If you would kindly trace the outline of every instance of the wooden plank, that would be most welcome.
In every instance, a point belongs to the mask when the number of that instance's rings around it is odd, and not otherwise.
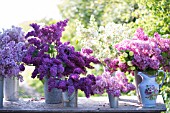
[[[13,102],[5,101],[4,103],[4,107],[0,109],[0,112],[34,112],[38,113],[42,112],[47,113],[54,112],[63,113],[68,112],[72,113],[85,112],[100,112],[104,113],[113,112],[121,112],[125,113],[132,112],[140,113],[138,112],[154,113],[164,111],[166,111],[166,108],[161,95],[160,94],[157,98],[157,106],[153,108],[142,108],[140,104],[138,104],[136,96],[121,96],[119,100],[119,107],[117,108],[110,108],[109,106],[109,102],[108,97],[92,97],[87,99],[86,97],[79,97],[78,100],[78,107],[76,108],[64,108],[62,104],[45,104],[44,100],[35,101],[31,101],[31,99],[20,99],[19,101]]]

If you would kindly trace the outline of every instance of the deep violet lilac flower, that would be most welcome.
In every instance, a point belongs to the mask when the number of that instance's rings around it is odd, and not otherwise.
[[[58,23],[47,26],[41,26],[35,23],[34,23],[30,25],[33,29],[33,30],[27,33],[26,37],[28,40],[28,50],[26,55],[23,60],[24,63],[28,65],[32,65],[36,67],[32,74],[32,78],[38,77],[42,81],[44,77],[48,77],[50,79],[48,83],[49,92],[50,90],[54,88],[58,88],[69,92],[69,94],[73,93],[74,91],[80,89],[85,92],[86,96],[88,97],[92,94],[93,94],[89,85],[94,84],[96,78],[91,75],[82,78],[86,81],[82,81],[80,74],[82,74],[86,75],[87,71],[87,68],[91,68],[89,69],[95,68],[90,64],[93,63],[95,64],[100,63],[99,60],[92,56],[91,55],[93,51],[90,49],[82,49],[82,51],[76,51],[74,47],[69,43],[71,42],[61,42],[62,33],[67,25],[68,20],[64,20],[59,22]],[[59,80],[59,82],[55,83],[56,80]],[[80,86],[80,83],[84,83],[82,84]]]
[[[21,71],[24,71],[25,69],[24,64],[21,64],[19,67]]]

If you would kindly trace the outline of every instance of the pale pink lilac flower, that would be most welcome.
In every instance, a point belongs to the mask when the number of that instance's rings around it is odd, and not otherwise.
[[[108,62],[107,64],[109,68],[114,68],[109,70],[115,70],[118,68],[123,71],[131,71],[128,65],[126,65],[127,63],[127,61],[132,61],[132,65],[136,67],[135,71],[136,70],[142,70],[142,71],[146,70],[150,68],[156,70],[160,68],[162,57],[161,52],[162,54],[162,49],[165,51],[169,47],[170,43],[167,43],[165,42],[170,42],[170,41],[166,39],[166,40],[160,39],[160,36],[157,34],[155,34],[155,38],[149,38],[144,32],[142,28],[138,28],[136,32],[133,39],[130,40],[130,39],[123,40],[123,41],[115,45],[115,47],[118,53],[119,56],[120,54],[121,56],[122,52],[132,51],[134,54],[132,58],[128,60],[124,63],[121,63],[121,61],[118,61],[116,64],[112,63],[114,60],[114,59],[110,61],[110,65]],[[161,42],[159,42],[161,40],[163,41]],[[165,44],[161,43],[164,42]],[[162,46],[161,46],[162,44],[164,45]]]
[[[121,92],[128,92],[132,90],[135,90],[135,86],[133,84],[129,83],[127,78],[124,73],[125,72],[118,71],[117,70],[113,76],[112,76],[110,72],[106,71],[102,74],[103,75],[97,76],[96,80],[96,84],[92,86],[93,88],[93,93],[96,94],[102,94],[106,91],[108,94],[112,94],[113,96],[117,96],[117,97],[121,95]]]

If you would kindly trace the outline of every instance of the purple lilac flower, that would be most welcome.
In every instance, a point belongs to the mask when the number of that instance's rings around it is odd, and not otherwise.
[[[55,24],[49,25],[51,26],[46,26],[41,28],[40,26],[35,23],[34,23],[29,26],[33,27],[34,30],[27,33],[26,38],[30,37],[31,36],[38,37],[41,41],[41,43],[47,43],[51,44],[53,42],[58,46],[61,44],[60,39],[62,35],[62,33],[65,29],[63,28],[68,25],[67,24],[68,20],[63,20],[65,21],[61,21]]]
[[[34,70],[31,77],[34,78],[36,77],[38,73],[38,69],[34,69]]]
[[[67,82],[64,80],[60,80],[58,86],[57,85],[58,88],[63,90],[64,91],[68,90],[67,89]]]
[[[3,29],[3,31],[4,32],[0,33],[0,66],[1,71],[0,74],[4,76],[5,77],[16,77],[22,81],[24,81],[20,79],[24,79],[22,77],[18,76],[20,71],[23,71],[24,69],[23,65],[20,65],[24,56],[25,56],[27,49],[25,47],[25,42],[24,31],[23,33],[22,28],[13,26],[9,29]]]
[[[51,77],[51,78],[48,79],[48,91],[50,92],[53,87],[54,89],[54,85],[55,87],[57,83],[56,80],[56,79]]]
[[[129,39],[123,41],[115,45],[116,50],[117,48],[118,54],[119,55],[121,55],[122,52],[125,52],[130,51],[134,53],[133,56],[126,58],[125,64],[128,62],[126,61],[131,61],[133,66],[137,67],[134,69],[136,70],[142,70],[142,71],[146,70],[150,68],[155,70],[159,69],[161,62],[162,57],[161,53],[162,51],[160,47],[161,47],[155,39],[160,40],[160,38],[158,34],[154,34],[156,35],[154,36],[158,38],[150,38],[144,33],[143,29],[140,28],[139,30],[138,28],[133,39],[129,40]],[[122,70],[123,71],[131,71],[131,67],[130,69],[128,65],[120,65],[120,61],[119,60],[117,64],[112,63],[108,64],[107,64],[109,68],[113,68],[113,71],[116,68],[118,68]]]
[[[158,59],[162,62],[160,62],[161,68],[165,71],[166,71],[170,72],[170,68],[167,67],[170,67],[170,61],[169,63],[170,56],[169,58],[170,53],[169,55],[170,51],[170,40],[166,38],[161,38],[161,37],[158,33],[154,33],[154,38],[150,39],[157,44],[158,44],[159,47],[162,52]]]
[[[121,94],[121,92],[128,92],[132,90],[135,90],[135,86],[132,84],[128,82],[128,80],[125,75],[124,72],[118,71],[116,71],[114,76],[111,76],[111,73],[107,71],[106,71],[101,75],[96,77],[96,81],[94,85],[92,85],[92,90],[94,94],[102,94],[106,91],[108,94],[112,94],[114,96],[120,96]]]
[[[81,52],[82,50],[82,53],[89,55],[93,53],[93,50],[90,48],[82,48]]]
[[[71,95],[75,90],[74,86],[68,86],[68,95]]]
[[[54,66],[50,67],[50,76],[56,77],[57,73],[57,68],[58,70],[57,65],[52,65]]]
[[[73,46],[70,46],[69,43],[63,43],[65,44],[61,44],[58,48],[59,49],[58,53],[57,58],[60,58],[65,65],[65,70],[70,70],[69,71],[65,71],[64,74],[65,75],[69,75],[69,73],[75,73],[73,71],[75,70],[73,69],[79,68],[78,72],[80,75],[80,71],[83,75],[84,73],[85,75],[86,71],[85,67],[90,68],[91,68],[93,67],[89,64],[92,62],[96,64],[97,63],[99,63],[99,61],[92,56],[88,55],[88,56],[83,54],[79,52],[76,52]]]
[[[81,69],[82,68],[78,68],[74,69],[73,73],[74,73],[77,74],[75,73],[79,74],[83,73]]]
[[[80,76],[78,75],[80,74],[72,74],[71,73],[70,78],[74,80],[78,80]]]
[[[85,92],[86,96],[88,97],[93,94],[92,90],[91,85],[95,84],[95,79],[94,75],[89,75],[85,77],[81,78],[80,79],[80,74],[86,74],[87,70],[87,68],[95,68],[90,64],[93,63],[95,64],[100,63],[99,60],[92,56],[91,55],[93,51],[90,49],[83,49],[82,48],[83,52],[76,51],[72,45],[68,42],[62,43],[60,39],[62,37],[62,33],[67,24],[68,20],[64,20],[52,25],[48,26],[41,27],[35,23],[31,24],[31,26],[33,30],[27,33],[26,37],[28,40],[28,50],[26,55],[23,60],[24,63],[35,66],[35,70],[32,74],[32,78],[38,77],[41,81],[44,77],[48,77],[50,80],[48,84],[49,86],[49,91],[53,88],[58,88],[63,90],[64,91],[68,90],[69,94],[73,93],[76,90],[80,89]],[[55,79],[61,80],[57,83],[55,83]]]
[[[83,91],[84,91],[85,94],[88,99],[90,97],[90,95],[94,95],[93,88],[92,86],[96,83],[95,82],[94,75],[87,75],[89,76],[80,78],[79,85],[79,89]]]
[[[24,71],[25,69],[24,64],[21,64],[19,67],[21,71]]]
[[[134,39],[144,40],[144,41],[148,40],[148,36],[146,35],[145,34],[142,28],[140,28],[136,30],[136,32],[134,36],[135,36]]]

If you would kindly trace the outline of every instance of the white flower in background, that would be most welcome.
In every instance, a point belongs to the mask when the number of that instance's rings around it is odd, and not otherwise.
[[[81,23],[81,22],[77,20],[76,25],[77,23],[76,33],[80,40],[78,41],[80,42],[79,44],[85,48],[89,48],[88,47],[92,48],[94,52],[93,51],[94,56],[100,59],[100,61],[104,61],[105,58],[114,58],[116,54],[116,52],[114,48],[114,44],[115,44],[123,40],[124,39],[128,39],[133,37],[133,36],[130,29],[126,26],[121,24],[116,24],[112,22],[107,23],[105,26],[100,26],[98,27],[97,23],[95,20],[94,16],[92,15],[90,19],[89,25],[88,25],[86,29]]]

